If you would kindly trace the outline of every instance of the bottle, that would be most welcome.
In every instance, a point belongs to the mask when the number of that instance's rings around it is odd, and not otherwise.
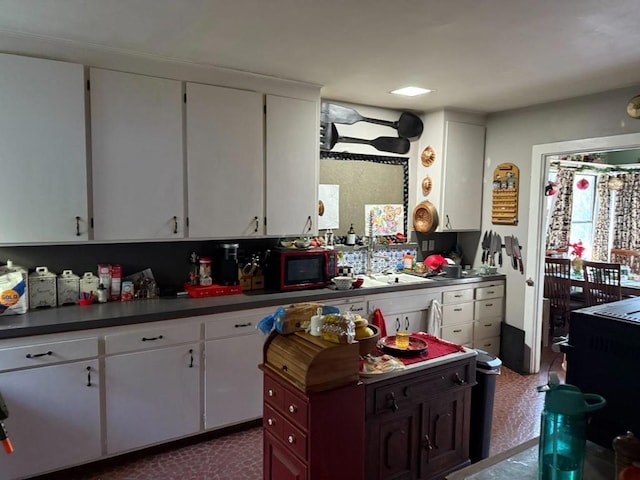
[[[347,233],[346,245],[352,246],[355,245],[356,241],[356,237],[355,233],[354,226],[352,223]]]
[[[199,284],[202,286],[208,286],[212,285],[211,268],[211,257],[201,257],[199,261]]]
[[[412,270],[413,268],[413,262],[414,258],[411,254],[411,252],[407,252],[403,257],[403,268],[407,270]]]
[[[631,432],[627,430],[626,434],[615,437],[612,443],[614,453],[616,473],[616,478],[619,478],[619,476],[622,471],[636,463],[640,462],[640,440]]]
[[[97,299],[98,303],[106,303],[107,301],[107,290],[104,284],[100,283],[97,290]]]

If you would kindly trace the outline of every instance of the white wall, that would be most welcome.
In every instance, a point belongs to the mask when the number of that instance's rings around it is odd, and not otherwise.
[[[483,199],[483,229],[492,229],[502,236],[513,234],[517,236],[525,248],[528,241],[528,221],[532,151],[533,145],[572,140],[640,132],[640,120],[631,119],[626,113],[626,105],[630,98],[640,93],[640,85],[604,93],[489,115],[487,121]],[[520,168],[519,221],[517,226],[491,225],[491,189],[492,173],[496,166],[504,162],[512,162]],[[506,322],[525,331],[525,342],[530,349],[534,320],[523,310],[526,285],[525,281],[534,274],[527,271],[522,275],[506,265],[502,270],[507,276],[507,289]]]

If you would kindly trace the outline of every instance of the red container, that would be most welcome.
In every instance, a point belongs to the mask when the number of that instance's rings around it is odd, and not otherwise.
[[[190,297],[195,298],[202,298],[207,297],[229,295],[242,293],[242,288],[240,285],[230,286],[224,286],[215,284],[207,286],[195,286],[185,283],[184,288]]]

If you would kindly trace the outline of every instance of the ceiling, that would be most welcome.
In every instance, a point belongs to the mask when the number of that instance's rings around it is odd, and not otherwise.
[[[640,10],[636,0],[213,0],[0,0],[0,32],[28,34],[99,46],[126,52],[234,69],[322,85],[322,96],[333,100],[400,109],[427,111],[446,107],[481,112],[499,111],[640,84]],[[387,93],[391,90],[411,84],[436,90],[422,97],[404,98]]]

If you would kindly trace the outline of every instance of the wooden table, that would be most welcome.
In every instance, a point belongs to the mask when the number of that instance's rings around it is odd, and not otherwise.
[[[640,296],[640,280],[621,280],[621,292],[623,296]],[[585,281],[583,277],[573,276],[572,274],[571,279],[571,287],[577,287],[584,288]]]
[[[511,480],[515,479],[522,480],[538,480],[538,445],[539,441],[537,437],[500,454],[491,457],[452,473],[445,478],[449,480]],[[610,480],[614,478],[615,472],[614,456],[613,452],[587,440],[586,451],[583,472],[583,480]]]

